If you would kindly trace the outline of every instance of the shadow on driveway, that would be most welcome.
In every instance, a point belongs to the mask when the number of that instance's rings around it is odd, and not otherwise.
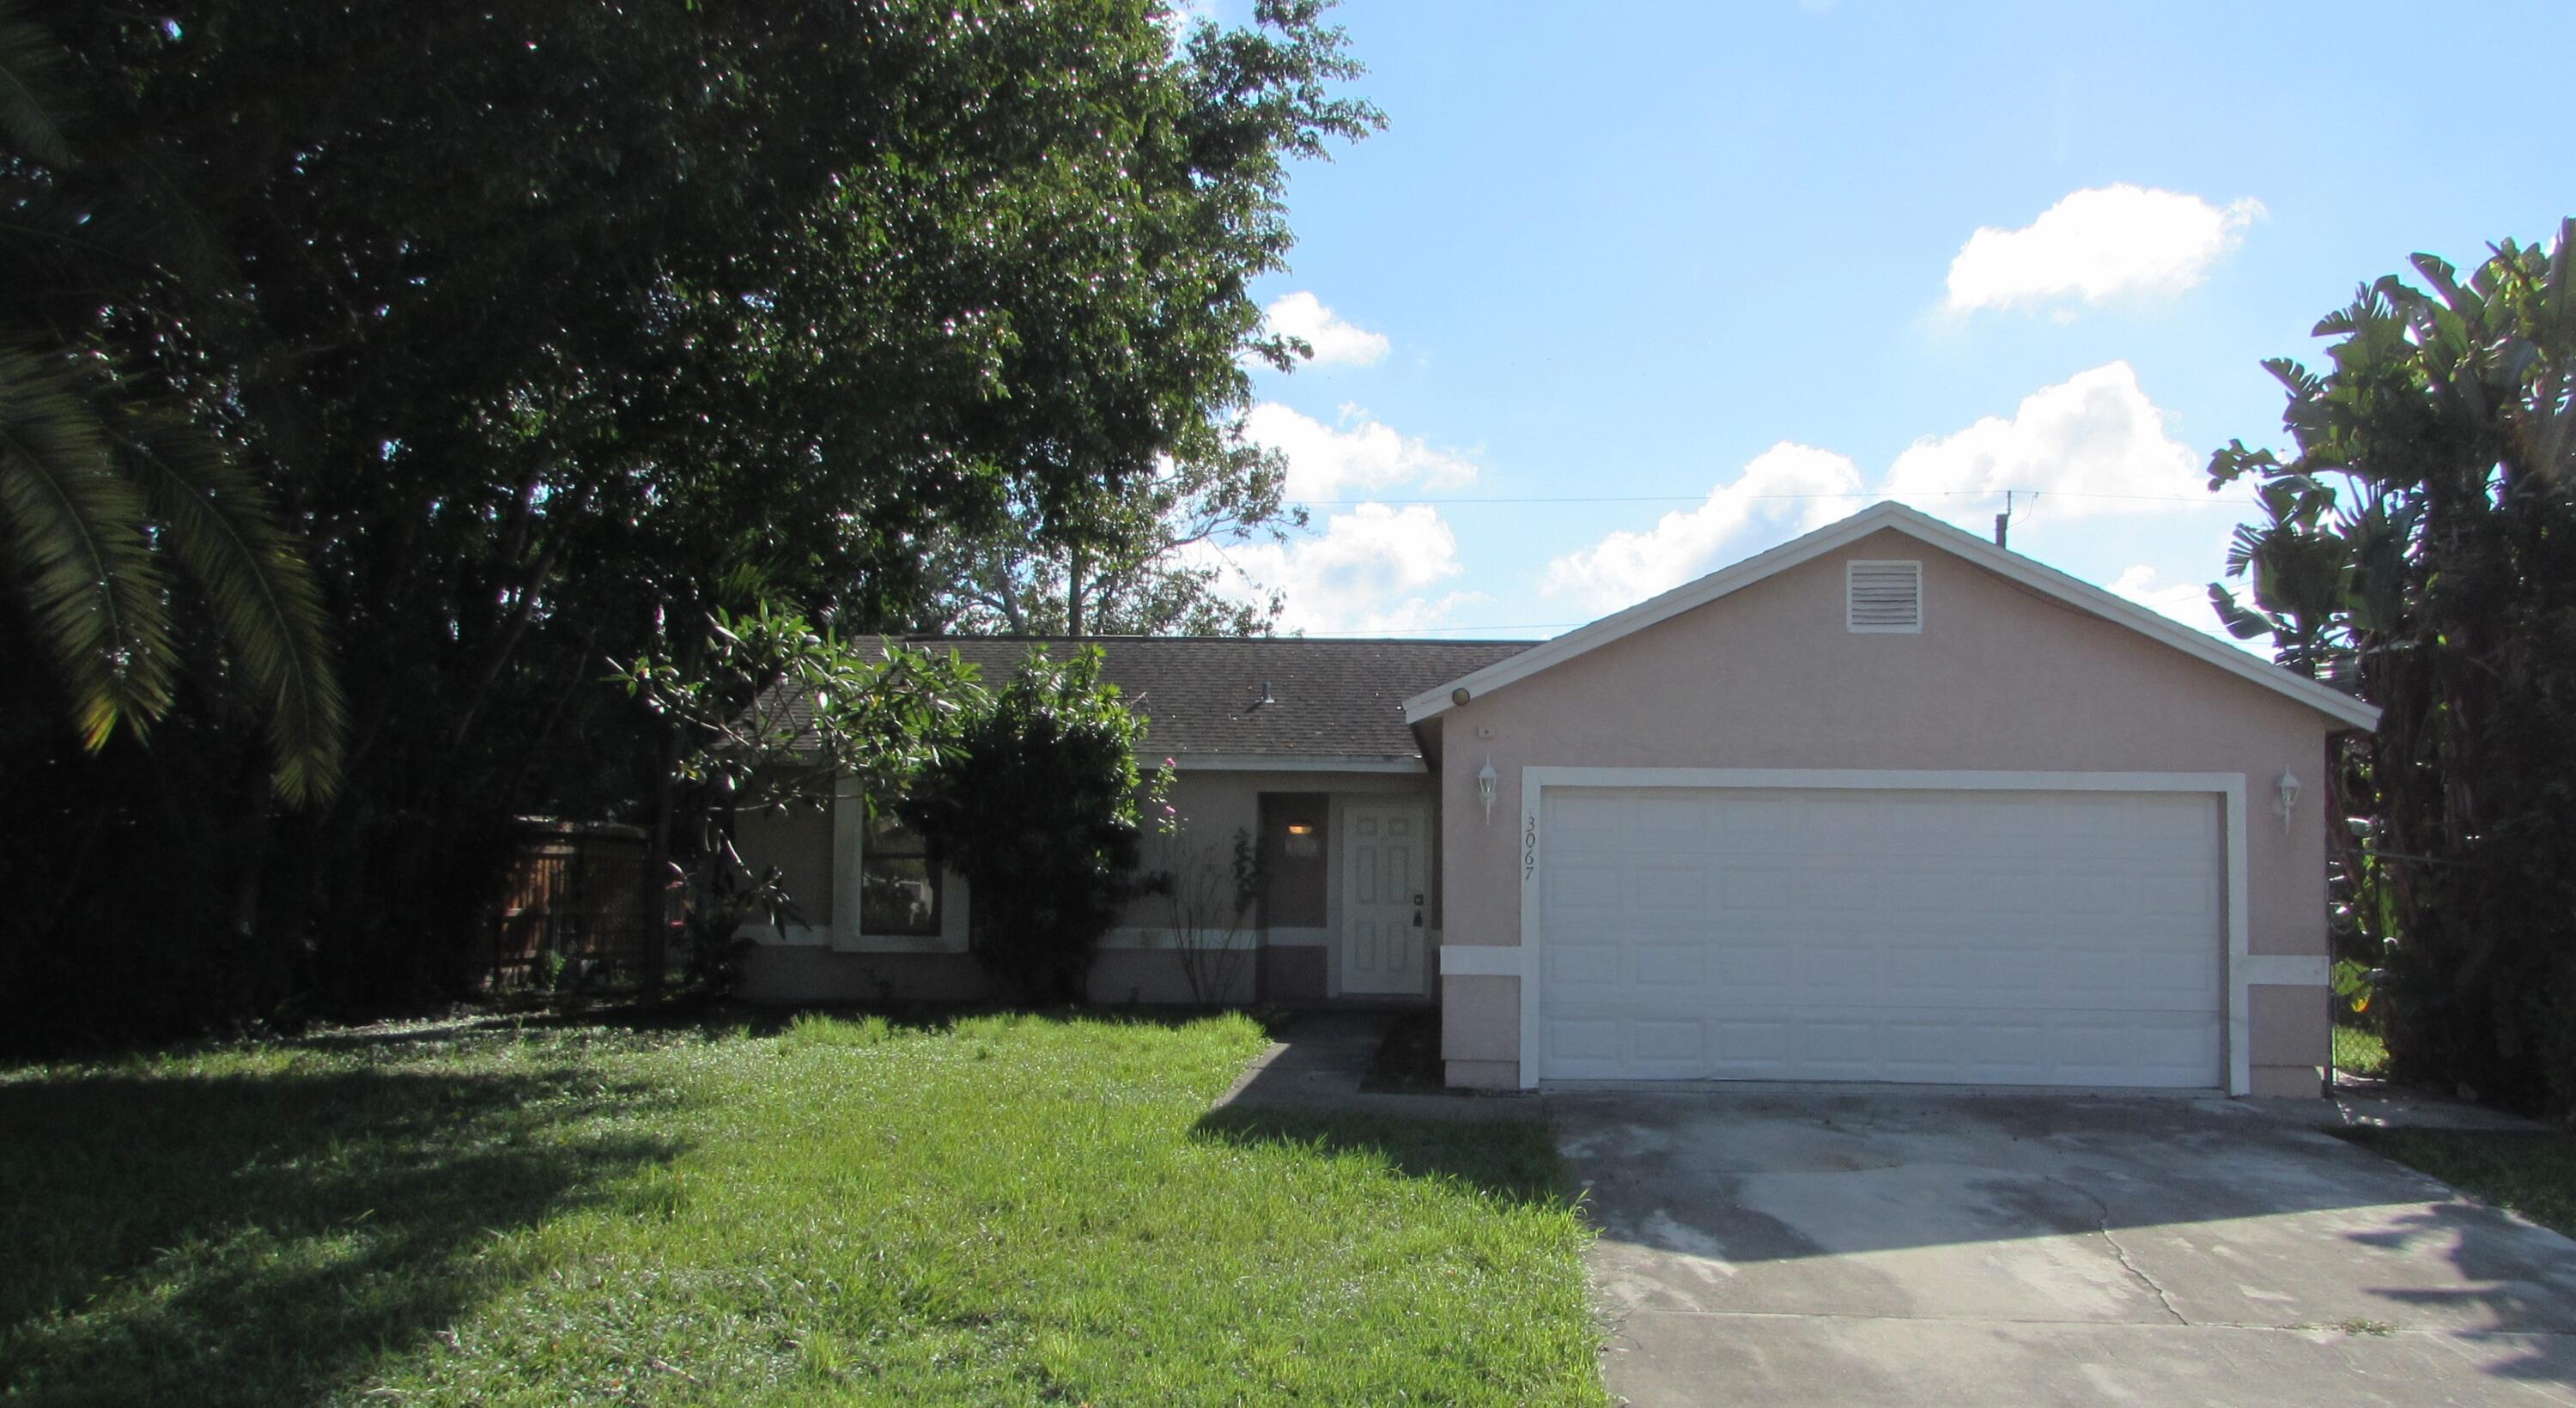
[[[1602,1236],[1591,1257],[1596,1288],[1618,1328],[1607,1364],[1613,1390],[1642,1403],[1685,1400],[1665,1372],[1737,1374],[1747,1401],[2084,1401],[2124,1384],[2183,1399],[2371,1402],[2479,1398],[2507,1378],[2547,1390],[2576,1380],[2576,1243],[2458,1196],[2443,1184],[2244,1102],[2168,1098],[1824,1092],[1551,1094],[1543,1101]],[[2374,1396],[2397,1380],[2415,1386],[2392,1400]]]

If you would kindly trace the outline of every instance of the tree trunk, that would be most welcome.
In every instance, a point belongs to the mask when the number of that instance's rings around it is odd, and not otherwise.
[[[642,979],[642,996],[647,1007],[660,1003],[667,985],[669,925],[667,911],[667,883],[673,856],[673,831],[676,790],[675,774],[682,748],[679,730],[666,727],[660,762],[654,781],[652,825],[643,876],[642,921],[649,927],[643,946],[645,969]]]
[[[1086,579],[1087,554],[1079,545],[1070,550],[1068,567],[1067,608],[1067,635],[1080,639],[1085,633],[1084,616],[1088,583]]]

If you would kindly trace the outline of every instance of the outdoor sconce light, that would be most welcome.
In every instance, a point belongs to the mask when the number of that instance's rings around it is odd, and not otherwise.
[[[1476,777],[1477,794],[1484,812],[1486,821],[1489,826],[1495,799],[1498,775],[1489,754]]]
[[[2290,831],[2293,810],[2302,789],[2301,780],[2294,774],[2285,770],[2277,780],[2275,811],[2281,818],[2286,835]]]

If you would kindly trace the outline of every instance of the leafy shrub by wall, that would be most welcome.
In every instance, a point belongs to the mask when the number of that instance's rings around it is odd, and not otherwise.
[[[937,863],[961,873],[971,886],[970,927],[974,953],[1005,991],[1025,1002],[1078,1002],[1099,943],[1140,886],[1136,873],[1140,857],[1139,775],[1135,752],[1145,724],[1100,677],[1101,655],[1087,648],[1059,664],[1039,649],[963,723],[954,742],[920,770],[898,812],[925,839]]]

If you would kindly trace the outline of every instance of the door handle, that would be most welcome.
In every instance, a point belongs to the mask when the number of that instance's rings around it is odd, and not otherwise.
[[[1418,909],[1413,913],[1412,920],[1412,927],[1419,928],[1424,927],[1424,917],[1422,912]]]

